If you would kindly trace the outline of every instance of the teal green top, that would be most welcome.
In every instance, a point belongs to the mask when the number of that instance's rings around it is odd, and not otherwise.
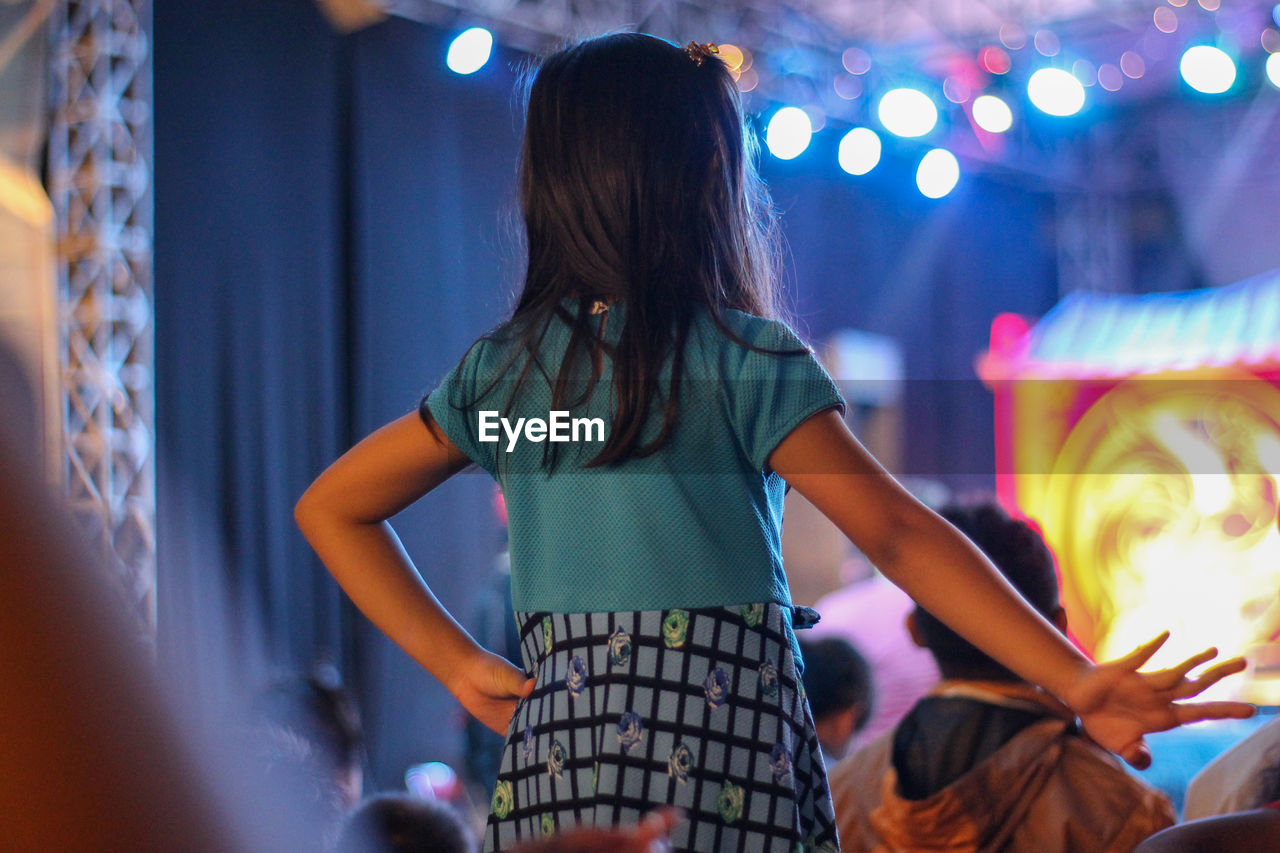
[[[517,611],[588,612],[716,606],[771,601],[791,605],[780,552],[785,481],[765,468],[770,452],[801,422],[817,412],[845,405],[834,383],[809,350],[784,323],[729,310],[724,321],[741,339],[765,350],[793,351],[789,354],[754,351],[732,340],[705,314],[695,321],[688,338],[677,425],[662,448],[649,456],[602,467],[583,467],[599,452],[610,423],[610,357],[603,357],[603,381],[552,430],[518,429],[518,418],[549,420],[552,389],[571,332],[565,320],[553,317],[540,346],[538,362],[515,401],[510,394],[526,355],[512,361],[516,345],[503,342],[501,332],[479,340],[422,404],[453,443],[501,484],[508,514],[513,603]],[[595,330],[605,321],[604,341],[615,344],[626,315],[624,304],[591,318]],[[594,428],[579,421],[575,442],[573,419],[601,419]],[[651,417],[646,436],[655,434],[662,417]],[[544,464],[549,447],[557,454],[550,471]],[[497,418],[506,417],[515,441]],[[545,441],[550,432],[569,441]]]

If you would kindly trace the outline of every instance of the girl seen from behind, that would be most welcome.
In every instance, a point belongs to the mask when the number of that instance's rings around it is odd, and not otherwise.
[[[647,35],[617,33],[556,52],[540,66],[530,90],[519,183],[529,254],[524,286],[512,317],[476,342],[419,408],[363,440],[322,474],[297,504],[298,523],[335,577],[365,614],[448,687],[466,709],[507,739],[484,842],[493,851],[569,827],[633,822],[657,805],[680,805],[686,817],[671,833],[676,850],[836,850],[838,844],[822,760],[802,687],[794,633],[811,615],[791,605],[780,553],[782,498],[788,483],[826,513],[889,578],[1004,666],[1055,694],[1079,714],[1092,737],[1137,765],[1147,761],[1143,734],[1205,717],[1247,716],[1252,709],[1239,703],[1178,704],[1243,665],[1230,660],[1188,679],[1211,652],[1159,673],[1137,674],[1163,637],[1116,663],[1094,666],[1029,607],[966,539],[907,494],[862,448],[844,426],[840,394],[813,355],[776,315],[772,217],[732,77],[709,44],[682,49]],[[523,670],[478,646],[435,600],[385,520],[472,463],[499,481],[508,506],[513,598],[523,646]]]

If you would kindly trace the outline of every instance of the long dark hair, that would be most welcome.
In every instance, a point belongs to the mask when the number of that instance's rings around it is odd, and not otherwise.
[[[599,366],[602,343],[592,332],[589,308],[595,301],[625,301],[625,324],[612,351],[615,411],[604,447],[589,465],[602,465],[655,452],[667,439],[675,425],[685,346],[694,316],[704,309],[725,333],[724,310],[735,309],[765,317],[777,317],[776,222],[768,195],[755,169],[756,141],[745,125],[736,83],[724,63],[704,50],[687,50],[645,34],[621,33],[584,41],[547,57],[535,73],[529,89],[519,186],[529,256],[523,289],[512,317],[498,335],[518,342],[515,352],[527,356],[511,397],[535,368],[537,349],[552,317],[559,316],[572,329],[565,356],[552,382],[554,408],[569,408],[591,393],[571,384],[572,371],[586,359]],[[641,437],[651,412],[663,411],[662,429],[645,443]],[[577,299],[577,312],[564,311],[564,299]]]

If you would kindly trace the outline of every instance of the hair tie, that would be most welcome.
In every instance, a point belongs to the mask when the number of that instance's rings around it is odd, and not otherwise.
[[[701,67],[705,59],[714,54],[719,54],[719,49],[717,45],[713,43],[698,43],[692,40],[685,48],[686,53],[696,66]]]

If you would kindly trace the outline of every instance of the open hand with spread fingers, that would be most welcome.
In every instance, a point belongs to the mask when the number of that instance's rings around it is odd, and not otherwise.
[[[1162,731],[1200,720],[1251,717],[1256,709],[1248,703],[1233,701],[1185,702],[1228,676],[1246,668],[1245,659],[1237,657],[1218,663],[1191,678],[1191,671],[1217,657],[1217,649],[1207,649],[1170,668],[1148,672],[1138,671],[1169,638],[1167,631],[1122,658],[1094,666],[1060,698],[1078,715],[1086,733],[1097,743],[1120,756],[1137,770],[1150,766],[1151,756],[1144,739],[1145,734]]]

